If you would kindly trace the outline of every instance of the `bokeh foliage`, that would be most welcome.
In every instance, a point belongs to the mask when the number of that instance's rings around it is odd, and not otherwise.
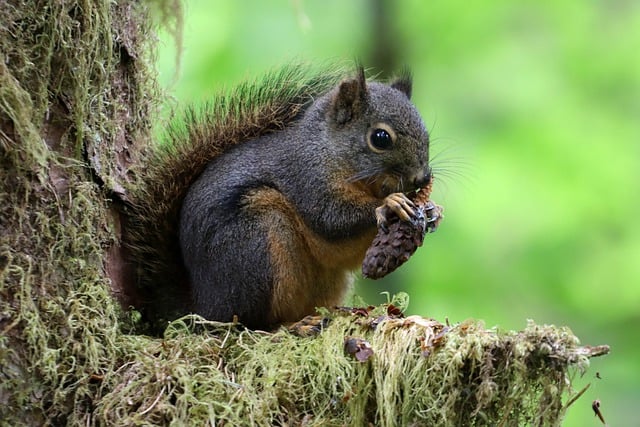
[[[391,33],[390,66],[409,65],[414,74],[414,100],[432,132],[433,163],[438,175],[433,198],[446,207],[446,218],[438,232],[430,236],[409,264],[382,282],[361,281],[355,292],[372,302],[381,302],[380,291],[406,291],[413,297],[408,311],[456,322],[472,317],[510,329],[523,329],[529,317],[539,322],[567,325],[588,344],[610,343],[613,352],[605,359],[592,361],[594,368],[581,382],[593,384],[567,417],[566,425],[599,425],[590,408],[592,399],[601,399],[603,413],[610,425],[630,425],[636,422],[634,405],[640,400],[640,327],[640,228],[635,220],[640,213],[640,40],[640,3],[626,0],[582,2],[566,1],[518,2],[404,1],[388,2],[382,20],[374,18],[374,1],[282,1],[206,2],[202,0],[187,3],[182,68],[175,70],[175,44],[167,34],[159,60],[162,76],[179,103],[199,101],[218,89],[291,60],[329,61],[344,60],[347,67],[358,57],[367,65],[381,43],[379,33]],[[377,68],[371,73],[395,71]],[[602,379],[592,377],[598,370]]]

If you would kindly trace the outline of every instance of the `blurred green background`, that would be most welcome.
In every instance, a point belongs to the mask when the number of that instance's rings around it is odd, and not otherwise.
[[[373,304],[385,301],[380,291],[407,291],[411,297],[409,312],[455,322],[474,317],[503,329],[524,329],[527,320],[569,326],[584,344],[610,344],[611,355],[593,361],[585,376],[576,375],[576,390],[591,382],[591,387],[567,414],[566,426],[601,426],[591,409],[592,400],[600,399],[602,412],[610,426],[640,425],[640,116],[640,2],[631,0],[513,2],[504,0],[488,2],[464,1],[286,0],[186,1],[182,65],[176,71],[175,44],[170,34],[162,34],[159,61],[162,81],[179,104],[201,101],[222,88],[292,60],[344,62],[349,67],[357,57],[373,72],[388,75],[406,65],[414,72],[414,100],[432,134],[432,156],[437,180],[432,198],[445,207],[446,217],[437,233],[428,235],[425,243],[408,264],[383,281],[360,280],[355,292]]]

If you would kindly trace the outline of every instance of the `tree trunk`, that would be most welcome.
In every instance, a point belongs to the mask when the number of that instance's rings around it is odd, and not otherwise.
[[[0,419],[7,421],[6,408],[16,409],[17,421],[37,425],[47,420],[56,424],[67,416],[50,409],[71,397],[60,386],[63,381],[82,381],[103,371],[106,354],[103,341],[115,332],[118,309],[111,294],[116,295],[125,307],[132,302],[124,254],[119,244],[120,224],[118,201],[124,197],[129,165],[136,159],[139,149],[149,142],[151,122],[159,98],[153,68],[153,53],[149,41],[155,39],[146,5],[136,1],[50,1],[28,2],[10,0],[0,3],[0,187],[2,202],[0,206],[0,351],[2,382],[0,389]],[[83,345],[77,343],[89,344],[102,361],[90,360]],[[74,405],[90,405],[90,400],[75,399]]]

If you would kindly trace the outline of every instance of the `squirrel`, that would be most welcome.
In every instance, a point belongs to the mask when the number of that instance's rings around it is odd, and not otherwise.
[[[346,76],[338,69],[315,71],[303,65],[289,65],[254,83],[246,83],[226,96],[216,97],[207,108],[188,111],[183,123],[170,129],[170,142],[149,151],[137,172],[125,234],[141,290],[143,311],[162,321],[191,311],[208,319],[226,322],[236,320],[248,328],[267,330],[314,313],[316,308],[339,305],[379,226],[384,227],[389,211],[406,220],[415,216],[415,207],[405,194],[426,184],[432,176],[429,164],[429,135],[420,115],[411,101],[412,79],[408,71],[389,83],[366,80],[364,69],[358,65],[355,75]]]

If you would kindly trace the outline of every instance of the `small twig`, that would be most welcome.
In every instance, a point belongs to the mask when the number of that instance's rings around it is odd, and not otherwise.
[[[599,418],[603,425],[607,426],[607,424],[600,410],[600,401],[598,400],[594,400],[592,404],[592,408],[596,416]]]
[[[154,401],[150,406],[140,413],[140,415],[144,415],[152,410],[154,407],[158,402],[163,394],[165,390],[166,386],[163,386],[160,392]]]
[[[583,395],[586,390],[590,387],[591,383],[588,383],[585,387],[576,394],[565,404],[564,408],[565,410],[569,408],[575,401]]]
[[[608,354],[610,351],[610,347],[607,345],[600,345],[598,346],[584,346],[576,348],[573,353],[577,356],[583,355],[589,357],[589,358],[601,356]]]

